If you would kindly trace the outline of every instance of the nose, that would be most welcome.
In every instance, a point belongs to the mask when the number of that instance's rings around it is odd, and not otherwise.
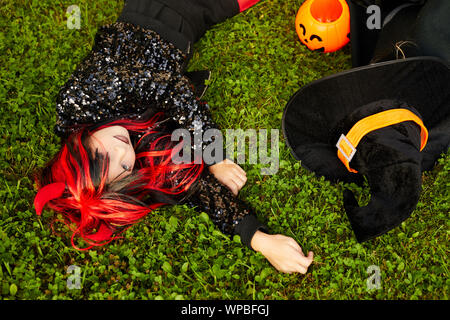
[[[116,145],[115,147],[114,145],[115,160],[116,158],[119,163],[123,161],[126,155],[126,148],[122,146],[118,145]]]

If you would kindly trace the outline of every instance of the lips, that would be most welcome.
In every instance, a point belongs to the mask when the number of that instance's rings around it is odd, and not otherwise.
[[[121,135],[116,135],[113,137],[127,144],[130,144],[128,137]]]

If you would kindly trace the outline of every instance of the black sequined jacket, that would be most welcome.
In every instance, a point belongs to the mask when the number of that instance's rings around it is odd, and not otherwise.
[[[183,75],[187,57],[178,49],[163,39],[154,31],[127,23],[118,22],[100,28],[95,38],[94,46],[88,55],[78,66],[69,79],[61,89],[57,98],[57,122],[54,130],[60,137],[64,138],[81,126],[90,126],[123,117],[130,119],[138,119],[149,109],[162,110],[166,116],[192,132],[198,128],[205,130],[216,127],[210,115],[208,105],[197,98],[188,78]],[[221,231],[227,234],[239,234],[244,244],[251,248],[250,242],[257,229],[266,229],[243,201],[233,195],[231,191],[223,185],[206,169],[195,184],[195,190],[184,203],[206,212]]]

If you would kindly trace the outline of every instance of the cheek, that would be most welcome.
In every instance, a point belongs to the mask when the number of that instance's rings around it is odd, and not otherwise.
[[[88,142],[91,149],[95,154],[95,150],[98,149],[98,152],[102,154],[104,154],[107,152],[107,148],[105,146],[109,145],[108,141],[103,136],[94,134],[89,138]]]
[[[135,165],[136,159],[136,155],[134,150],[131,146],[127,151],[125,158],[124,156],[123,162],[127,164],[132,166],[132,168],[133,170]]]
[[[129,157],[130,163],[134,164],[132,165],[134,166],[136,160],[136,156],[134,151],[135,150],[131,149]]]

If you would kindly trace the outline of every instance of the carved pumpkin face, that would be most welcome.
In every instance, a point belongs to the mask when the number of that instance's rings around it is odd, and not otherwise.
[[[311,50],[325,52],[332,52],[340,49],[349,42],[350,30],[350,15],[348,6],[345,0],[307,0],[300,8],[297,14],[295,24],[296,30],[300,40],[304,44]]]

